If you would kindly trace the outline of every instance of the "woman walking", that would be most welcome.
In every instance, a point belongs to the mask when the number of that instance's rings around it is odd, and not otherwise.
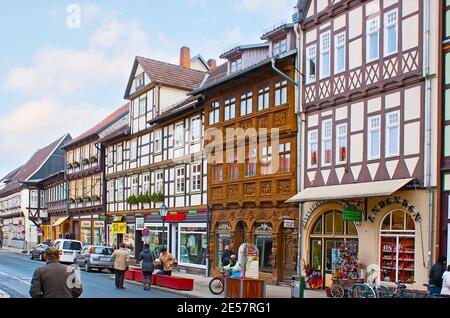
[[[139,257],[139,261],[142,261],[142,269],[144,277],[144,290],[149,290],[151,289],[152,279],[152,274],[154,270],[154,257],[149,245],[150,244],[146,244],[145,243],[144,248]]]

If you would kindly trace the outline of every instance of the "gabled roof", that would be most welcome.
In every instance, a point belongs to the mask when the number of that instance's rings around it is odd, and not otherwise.
[[[12,180],[12,179],[20,170],[23,166],[20,166],[9,173],[4,177],[1,180],[0,178],[0,183],[6,182],[6,183]]]
[[[272,28],[272,29],[265,32],[261,38],[261,40],[267,40],[279,35],[281,31],[282,32],[286,32],[294,28],[294,23],[284,23],[282,24],[277,26]]]
[[[271,45],[268,43],[256,43],[258,44],[254,44],[242,45],[238,46],[224,52],[220,57],[222,59],[226,59],[232,55],[236,54],[245,50],[254,49],[256,49],[268,47]]]
[[[28,162],[23,166],[19,170],[12,179],[0,192],[0,196],[7,195],[20,189],[21,183],[26,181],[38,171],[45,163],[48,159],[57,149],[61,147],[62,142],[70,135],[66,134],[60,138],[49,145],[35,152]]]
[[[125,95],[125,99],[129,99],[131,89],[134,78],[133,76],[138,66],[140,64],[152,83],[156,83],[176,88],[183,89],[187,91],[190,91],[199,87],[207,73],[205,72],[184,68],[180,66],[164,62],[137,56],[135,60],[134,64],[128,83]]]
[[[93,127],[88,130],[76,138],[67,143],[62,147],[65,149],[74,146],[83,142],[89,139],[96,137],[102,131],[109,127],[120,119],[128,114],[129,110],[129,102],[104,119]]]
[[[201,62],[205,67],[208,71],[209,70],[211,69],[207,62],[202,56],[203,55],[199,54],[195,56],[191,59],[191,63],[197,60],[201,61]]]

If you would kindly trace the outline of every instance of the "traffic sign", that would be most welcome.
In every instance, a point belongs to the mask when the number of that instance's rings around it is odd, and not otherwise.
[[[150,235],[150,231],[147,229],[143,229],[142,232],[142,236],[145,237],[149,237]]]

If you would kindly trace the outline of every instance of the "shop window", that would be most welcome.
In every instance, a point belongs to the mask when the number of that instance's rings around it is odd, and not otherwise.
[[[325,216],[325,234],[332,234],[333,232],[333,213],[331,212],[332,213],[327,213]]]
[[[256,223],[254,229],[254,242],[258,249],[259,253],[259,268],[260,272],[272,273],[272,244],[273,246],[272,237],[272,225],[269,223]]]
[[[335,234],[344,234],[344,223],[342,214],[338,213],[337,212],[334,216],[334,230]]]
[[[128,224],[127,227],[127,233],[123,235],[123,241],[126,245],[127,250],[128,249],[132,256],[134,256],[135,250],[135,225],[132,225]]]
[[[350,235],[357,235],[357,231],[356,227],[353,222],[346,222],[347,224],[347,234]]]
[[[322,234],[322,218],[320,218],[316,224],[313,231],[313,234]]]
[[[162,237],[163,229],[162,224],[153,224],[149,225],[145,225],[145,228],[149,230],[150,234],[148,244],[150,245],[150,249],[153,253],[155,257],[155,259],[159,257],[161,247],[163,240],[163,235]],[[164,240],[165,244],[167,245],[169,234],[169,226],[165,223]]]
[[[320,216],[312,228],[311,234],[314,235],[357,235],[356,227],[353,222],[349,222],[343,221],[343,217],[342,212],[338,211],[329,211]]]
[[[200,224],[191,224],[186,226],[182,225],[179,226],[179,242],[178,259],[180,264],[184,264],[194,266],[202,267],[206,266],[206,258],[208,245],[207,234],[207,229],[206,225]]]
[[[222,255],[226,245],[230,247],[232,239],[231,230],[231,225],[228,223],[220,223],[217,225],[216,232],[216,256],[217,262],[219,266],[222,266]],[[236,253],[238,252],[236,251],[232,251]]]
[[[395,282],[399,280],[403,281],[408,284],[414,284],[415,260],[415,231],[414,220],[404,211],[397,210],[389,213],[382,222],[381,231],[381,249],[380,254],[381,262],[381,280],[387,282]]]

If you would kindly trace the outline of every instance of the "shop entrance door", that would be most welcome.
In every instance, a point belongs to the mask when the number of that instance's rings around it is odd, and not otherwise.
[[[236,228],[235,237],[235,245],[234,247],[235,251],[233,252],[238,253],[239,247],[244,243],[249,243],[245,240],[247,240],[246,235],[247,228],[245,222],[241,221],[237,224]]]
[[[282,232],[281,236],[282,240],[281,241],[282,254],[280,259],[281,263],[279,261],[279,267],[282,267],[282,271],[280,279],[285,282],[290,282],[291,278],[296,273],[297,259],[297,247],[296,240],[295,236],[292,231]]]

